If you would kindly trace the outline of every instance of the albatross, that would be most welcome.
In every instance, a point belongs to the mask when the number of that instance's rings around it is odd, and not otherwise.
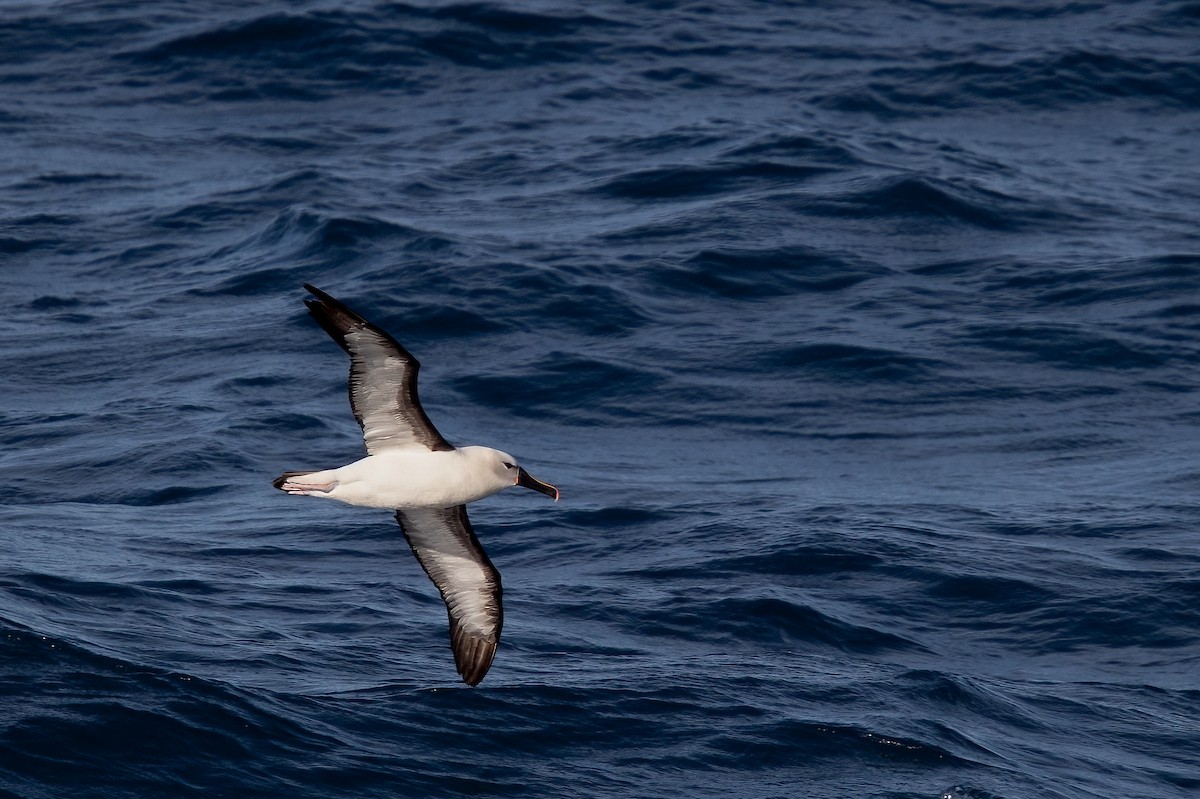
[[[418,401],[417,386],[420,362],[391,336],[335,298],[307,283],[302,286],[316,298],[304,300],[312,317],[350,356],[349,392],[351,408],[363,432],[367,456],[336,469],[284,472],[272,485],[290,495],[322,497],[354,505],[392,510],[419,563],[440,593],[448,611],[451,647],[459,676],[471,687],[483,680],[494,659],[503,621],[501,577],[479,542],[467,516],[466,504],[513,486],[523,486],[559,500],[558,488],[532,477],[509,453],[482,446],[453,447],[437,430]]]

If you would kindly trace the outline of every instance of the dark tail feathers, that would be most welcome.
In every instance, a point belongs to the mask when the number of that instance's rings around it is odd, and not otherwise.
[[[273,481],[272,485],[277,489],[282,490],[282,487],[285,482],[293,477],[300,476],[312,473],[312,469],[308,471],[290,471],[284,473]]]

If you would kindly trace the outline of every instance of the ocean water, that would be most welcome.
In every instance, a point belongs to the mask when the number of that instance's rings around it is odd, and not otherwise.
[[[1178,0],[1108,3],[1027,0],[500,2],[0,1],[0,697],[0,797],[666,797],[990,799],[1196,796],[1200,774],[1200,3]],[[507,492],[472,506],[473,524],[505,580],[506,626],[495,666],[477,689],[458,682],[448,648],[445,611],[388,513],[284,496],[269,484],[282,470],[336,465],[361,456],[361,440],[345,399],[346,359],[304,312],[302,282],[317,284],[389,330],[421,359],[424,407],[449,440],[504,448],[564,493],[557,505],[532,492]]]

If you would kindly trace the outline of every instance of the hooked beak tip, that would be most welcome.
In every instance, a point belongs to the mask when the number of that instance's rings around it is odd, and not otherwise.
[[[536,479],[523,469],[519,469],[518,476],[514,484],[529,488],[551,497],[554,501],[558,501],[560,497],[560,491],[554,486]]]

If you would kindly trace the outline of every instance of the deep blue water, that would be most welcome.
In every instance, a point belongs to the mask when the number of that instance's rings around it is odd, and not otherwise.
[[[6,2],[0,2],[0,297],[0,797],[853,797],[985,799],[1196,796],[1200,768],[1200,2],[1154,2],[619,2]],[[421,359],[424,405],[448,439],[505,448],[564,492],[563,502],[511,491],[473,506],[473,524],[505,579],[506,621],[499,657],[480,688],[462,686],[449,656],[444,610],[388,513],[284,496],[269,485],[283,469],[338,465],[360,456],[361,441],[345,400],[345,358],[303,311],[303,281],[330,291],[391,331]]]

